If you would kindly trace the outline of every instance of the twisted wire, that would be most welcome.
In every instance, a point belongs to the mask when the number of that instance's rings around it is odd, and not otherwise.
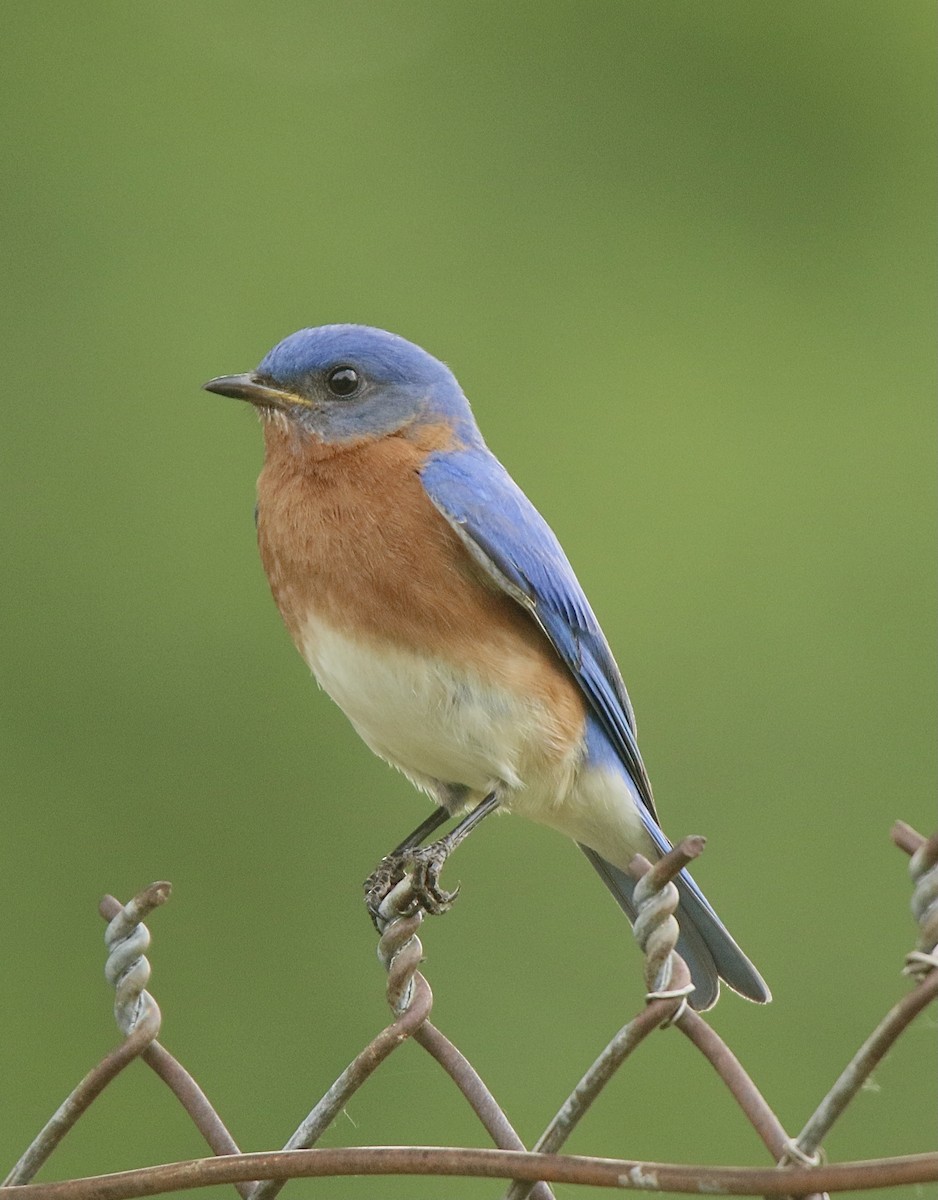
[[[922,981],[929,972],[938,969],[938,887],[938,839],[934,838],[922,842],[910,857],[909,870],[914,882],[911,909],[919,927],[916,949],[907,955],[904,973]]]
[[[0,1185],[4,1187],[27,1184],[90,1105],[111,1081],[134,1059],[147,1053],[158,1034],[161,1022],[160,1008],[144,989],[150,973],[149,964],[143,954],[149,943],[149,933],[140,922],[144,916],[168,897],[171,885],[160,882],[147,888],[119,911],[109,927],[106,936],[110,953],[105,970],[107,978],[117,989],[114,1015],[125,1039],[81,1080],[46,1123]],[[117,903],[107,896],[102,904]]]
[[[506,1115],[474,1067],[461,1053],[428,1019],[432,995],[428,983],[418,969],[423,957],[423,947],[417,932],[425,917],[425,910],[418,902],[418,887],[412,874],[407,874],[385,896],[378,909],[376,921],[380,934],[377,950],[379,960],[388,972],[387,999],[399,1022],[416,1006],[415,997],[427,996],[426,1010],[409,1035],[439,1063],[463,1095],[499,1149],[525,1152],[525,1146]],[[528,1190],[533,1200],[554,1200],[552,1191],[544,1181],[536,1181]],[[270,1200],[264,1195],[254,1195],[249,1200]]]
[[[157,882],[134,897],[109,921],[104,937],[108,952],[104,976],[115,989],[114,1015],[119,1028],[126,1037],[132,1032],[144,1011],[156,1007],[154,1000],[145,989],[151,975],[151,968],[145,953],[150,943],[150,933],[143,921],[144,917],[168,898],[172,886],[166,882]]]
[[[387,997],[396,1020],[377,1035],[355,1058],[317,1102],[285,1144],[284,1151],[301,1151],[313,1147],[351,1097],[391,1053],[420,1030],[426,1022],[432,1005],[432,991],[417,969],[423,954],[422,945],[416,933],[423,919],[423,911],[413,911],[413,892],[410,879],[406,876],[387,895],[381,905],[377,917],[379,930],[378,957],[388,972]],[[260,1179],[248,1192],[246,1200],[273,1200],[282,1188],[286,1179]]]
[[[385,897],[378,910],[378,921],[381,932],[377,948],[378,959],[388,972],[387,997],[392,1011],[399,1015],[412,1004],[414,992],[414,976],[423,957],[423,947],[417,932],[424,918],[424,911],[413,904],[413,882],[411,876],[405,876]]]
[[[703,847],[703,838],[687,838],[653,867],[639,854],[629,868],[642,872],[636,883],[633,895],[637,913],[633,926],[633,933],[644,955],[643,966],[647,1001],[681,999],[682,1003],[665,1023],[673,1023],[685,1010],[684,998],[694,990],[693,983],[672,985],[677,960],[676,949],[680,928],[675,915],[679,902],[679,893],[672,879],[692,855],[699,854]]]
[[[911,908],[920,923],[918,949],[907,956],[906,973],[920,976],[916,986],[890,1010],[860,1047],[792,1143],[802,1154],[810,1156],[819,1149],[822,1140],[898,1037],[908,1025],[938,994],[938,977],[935,950],[936,926],[936,878],[934,869],[938,860],[938,833],[927,840],[903,822],[897,822],[892,829],[892,840],[910,856],[910,871],[916,883]],[[787,1162],[797,1158],[790,1144],[787,1148]]]
[[[646,875],[635,885],[634,898],[639,912],[634,925],[634,935],[645,956],[644,967],[645,982],[648,992],[658,994],[668,990],[673,970],[672,953],[675,949],[679,933],[679,926],[674,914],[680,901],[676,886],[669,881],[659,890],[655,890],[653,881]]]

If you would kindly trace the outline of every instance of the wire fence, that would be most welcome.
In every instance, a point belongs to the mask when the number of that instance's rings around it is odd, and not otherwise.
[[[900,821],[892,828],[892,841],[909,856],[918,939],[903,968],[913,984],[876,1026],[797,1135],[790,1136],[725,1041],[686,1002],[692,987],[687,966],[676,951],[678,893],[672,879],[704,849],[704,838],[689,836],[654,866],[638,855],[629,868],[638,882],[635,934],[643,951],[647,993],[645,1007],[615,1035],[592,1064],[529,1152],[470,1061],[431,1022],[432,991],[418,967],[424,954],[418,933],[425,914],[416,904],[411,878],[406,876],[386,897],[379,912],[379,956],[387,971],[387,997],[394,1019],[354,1057],[279,1152],[243,1154],[198,1083],[159,1042],[160,1009],[148,990],[150,934],[143,920],[170,897],[170,884],[156,882],[123,905],[110,895],[101,900],[100,913],[108,922],[106,976],[115,989],[115,1018],[124,1040],[86,1075],[45,1125],[1,1184],[11,1200],[120,1200],[224,1183],[233,1184],[243,1200],[272,1200],[289,1179],[349,1175],[422,1175],[481,1177],[510,1181],[503,1200],[553,1200],[552,1182],[630,1189],[731,1195],[804,1196],[938,1181],[938,1152],[837,1164],[823,1161],[821,1142],[895,1040],[938,994],[938,832],[927,840]],[[652,1030],[670,1026],[688,1039],[712,1066],[767,1149],[772,1165],[768,1168],[699,1166],[565,1155],[559,1151],[607,1083]],[[42,1184],[29,1182],[78,1120],[118,1073],[139,1057],[169,1086],[215,1156],[111,1174]],[[313,1148],[351,1097],[401,1044],[413,1039],[438,1062],[476,1114],[496,1149],[421,1146]]]

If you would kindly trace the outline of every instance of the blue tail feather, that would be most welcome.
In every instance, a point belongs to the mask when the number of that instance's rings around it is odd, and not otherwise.
[[[680,903],[676,914],[680,927],[677,949],[687,963],[696,990],[689,997],[690,1005],[699,1012],[713,1007],[719,995],[720,980],[745,997],[758,1003],[767,1003],[771,998],[771,993],[756,969],[733,939],[689,874],[682,870],[676,881],[680,897]],[[635,882],[628,874],[604,859],[589,847],[580,846],[630,921],[634,922],[636,911],[633,896]]]

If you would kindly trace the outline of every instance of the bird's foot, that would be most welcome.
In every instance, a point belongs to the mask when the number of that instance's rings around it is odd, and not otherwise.
[[[405,872],[403,867],[404,855],[392,854],[382,859],[376,868],[363,884],[365,905],[374,925],[380,932],[385,922],[380,917],[379,913],[381,905],[388,894],[404,876]]]
[[[386,922],[380,913],[381,904],[392,889],[406,877],[410,878],[410,896],[404,913],[408,915],[422,909],[430,915],[439,915],[450,908],[458,893],[458,887],[452,892],[442,888],[439,881],[441,871],[451,848],[444,838],[425,847],[412,848],[386,856],[364,883],[365,904],[375,926],[380,929]]]
[[[445,912],[451,907],[459,892],[459,885],[452,892],[442,888],[439,881],[441,872],[451,848],[444,838],[427,846],[413,850],[408,856],[407,874],[411,876],[415,904],[422,908],[430,915],[439,915]]]

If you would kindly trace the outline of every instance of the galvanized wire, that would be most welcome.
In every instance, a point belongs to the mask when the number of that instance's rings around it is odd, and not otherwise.
[[[150,964],[145,955],[151,940],[149,930],[143,922],[146,916],[170,897],[171,886],[168,882],[162,881],[151,885],[118,910],[107,926],[104,938],[109,953],[105,966],[105,977],[115,990],[114,1015],[119,1028],[126,1036],[132,1032],[143,1011],[155,1002],[145,989],[151,974]]]

